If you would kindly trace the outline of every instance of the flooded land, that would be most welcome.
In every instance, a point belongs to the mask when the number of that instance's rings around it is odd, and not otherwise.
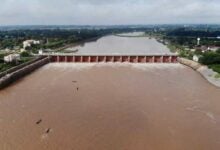
[[[51,63],[41,68],[5,89],[0,91],[0,149],[3,150],[219,150],[220,146],[220,90],[213,86],[193,70],[180,64],[155,64],[103,63],[97,64]],[[103,48],[112,46],[111,41],[105,43],[106,37],[101,39],[100,48],[97,43],[95,51],[100,53],[101,47]],[[126,38],[115,37],[113,41],[119,38],[122,45],[118,47],[124,54],[123,43]],[[128,49],[128,53],[133,52],[131,48],[139,47],[130,43]],[[152,48],[150,47],[145,48],[143,45],[138,48],[147,52]],[[86,52],[87,43],[84,48],[82,46],[82,53]],[[143,38],[136,38],[134,40],[143,40]],[[94,43],[89,43],[91,49]],[[152,53],[160,53],[161,51],[155,51]],[[166,49],[161,52],[167,52]],[[157,42],[152,39],[152,42]]]

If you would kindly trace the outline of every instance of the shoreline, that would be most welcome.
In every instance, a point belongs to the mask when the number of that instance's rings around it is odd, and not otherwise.
[[[206,66],[200,64],[200,63],[184,58],[178,58],[178,62],[182,64],[191,68],[197,72],[211,84],[218,88],[220,88],[220,78],[216,78],[216,74],[217,75],[219,74]]]
[[[141,38],[146,37],[151,38],[149,36],[145,35],[123,35],[117,34],[113,34],[114,36],[121,37],[134,38]]]
[[[54,49],[55,52],[65,51],[64,50],[69,48],[78,46],[82,44],[85,44],[87,42],[91,42],[96,41],[102,37],[104,36],[99,36],[97,37],[96,37],[84,40],[69,44],[59,48]]]
[[[50,62],[50,58],[48,57],[43,57],[39,58],[33,61],[31,61],[25,64],[23,64],[17,67],[13,68],[12,69],[5,72],[0,76],[0,90],[7,87],[8,86],[14,82],[15,82],[19,79],[31,73],[35,70]]]

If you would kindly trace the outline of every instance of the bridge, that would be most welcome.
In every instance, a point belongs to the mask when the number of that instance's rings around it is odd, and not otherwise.
[[[78,63],[88,63],[111,62],[120,62],[139,63],[175,63],[179,62],[177,60],[178,56],[175,54],[159,54],[141,55],[98,55],[90,54],[92,55],[86,54],[87,55],[73,54],[66,54],[58,53],[56,54],[42,54],[45,56],[49,56],[51,62],[58,62],[63,63],[61,62],[69,63],[67,62]]]

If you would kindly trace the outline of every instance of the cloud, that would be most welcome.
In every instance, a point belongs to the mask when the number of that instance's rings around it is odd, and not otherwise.
[[[158,24],[181,23],[220,23],[220,12],[219,14],[220,6],[220,0],[148,0],[27,0],[1,0],[0,11],[0,25],[33,24],[43,24],[41,25],[58,24],[62,25],[69,24],[74,24],[78,25],[83,24],[92,24],[90,25],[103,24],[107,25],[110,24]]]

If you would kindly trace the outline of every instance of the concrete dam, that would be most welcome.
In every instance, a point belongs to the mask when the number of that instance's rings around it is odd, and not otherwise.
[[[51,62],[70,63],[89,63],[114,62],[119,62],[124,63],[122,62],[137,63],[177,63],[178,61],[178,56],[174,54],[162,55],[163,54],[155,55],[141,55],[135,56],[137,55],[79,55],[61,54],[51,54],[47,55],[43,55],[45,56],[49,56]]]
[[[45,54],[37,56],[39,57],[39,58],[32,62],[13,68],[12,71],[7,71],[4,73],[0,74],[0,89],[1,89],[7,86],[18,79],[46,64],[55,62],[60,63],[109,63],[107,62],[116,63],[127,63],[125,62],[132,63],[178,63],[178,56],[174,54],[164,55],[137,55],[139,56],[131,55],[82,55],[64,54],[58,53],[60,54]]]

